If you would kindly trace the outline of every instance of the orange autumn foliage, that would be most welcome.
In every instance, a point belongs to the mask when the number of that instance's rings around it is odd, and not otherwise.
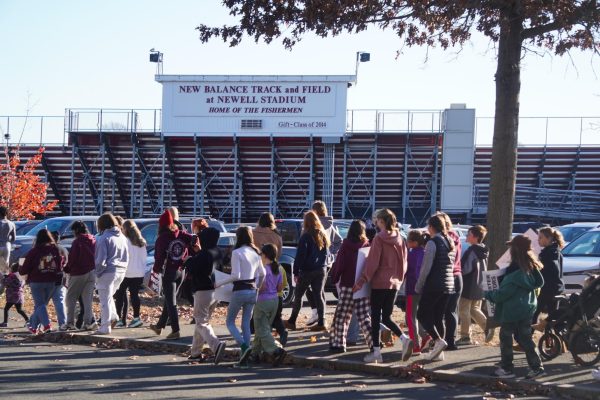
[[[15,149],[14,154],[10,154],[7,147],[5,147],[4,156],[5,154],[4,163],[0,163],[0,205],[7,207],[9,213],[8,217],[15,220],[20,219],[33,219],[37,215],[43,215],[52,210],[57,205],[58,201],[46,202],[48,184],[41,181],[40,176],[36,174],[35,170],[38,165],[40,165],[44,148],[39,148],[38,152],[33,156],[23,165],[19,155],[19,147]]]

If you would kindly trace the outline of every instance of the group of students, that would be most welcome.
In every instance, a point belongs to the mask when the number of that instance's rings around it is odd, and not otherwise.
[[[367,240],[364,222],[358,220],[353,222],[338,254],[332,272],[333,281],[338,285],[339,301],[334,315],[330,340],[330,352],[342,352],[346,351],[346,336],[353,313],[357,318],[370,351],[364,358],[365,362],[382,362],[380,335],[381,327],[391,330],[400,339],[402,358],[405,362],[413,355],[429,350],[425,358],[434,361],[444,359],[444,351],[456,350],[458,345],[475,344],[470,334],[471,320],[475,321],[485,333],[485,341],[490,342],[494,336],[494,329],[488,329],[488,321],[481,308],[483,298],[496,304],[495,323],[500,325],[501,365],[493,374],[502,377],[513,377],[513,350],[517,348],[525,352],[531,370],[526,377],[535,378],[545,373],[532,339],[532,325],[536,324],[540,313],[550,311],[554,305],[554,296],[563,291],[561,248],[565,245],[560,232],[551,228],[540,229],[538,239],[542,250],[538,257],[534,254],[531,241],[527,236],[517,235],[508,243],[512,260],[505,273],[497,290],[486,291],[483,287],[483,272],[487,270],[489,251],[483,242],[488,231],[479,224],[469,228],[466,240],[469,246],[463,254],[458,236],[452,229],[452,223],[448,215],[438,212],[428,220],[427,232],[411,230],[404,241],[397,228],[396,216],[388,209],[376,211],[375,220],[379,231],[371,241]],[[402,283],[405,290],[407,336],[391,317],[397,294]],[[360,249],[371,246],[362,271],[357,275],[357,260]],[[371,287],[370,294],[357,298],[356,294],[368,282]],[[455,341],[455,334],[460,320],[459,339]],[[518,342],[513,348],[513,338]]]
[[[75,238],[68,252],[61,244],[57,233],[42,229],[37,232],[33,248],[28,252],[22,265],[15,263],[11,266],[11,272],[5,278],[7,302],[5,308],[3,327],[7,325],[8,311],[13,305],[24,318],[29,330],[33,335],[53,331],[47,308],[49,301],[53,301],[58,323],[58,329],[62,331],[81,329],[94,331],[98,334],[109,334],[114,326],[125,326],[129,307],[126,292],[129,288],[134,317],[128,327],[141,327],[139,290],[145,273],[146,254],[146,243],[133,220],[123,221],[108,213],[100,216],[97,222],[99,236],[92,236],[83,221],[76,221],[70,226]],[[33,314],[28,317],[21,309],[24,299],[23,287],[25,282],[29,284],[34,304]],[[98,322],[92,309],[93,295],[96,289],[101,307],[101,314]],[[79,304],[79,313],[76,321],[76,309]]]
[[[295,284],[294,301],[290,317],[282,321],[282,296],[288,281],[285,270],[277,263],[282,251],[282,241],[271,213],[262,214],[256,228],[240,227],[236,232],[236,242],[231,257],[231,275],[218,282],[214,275],[223,265],[223,252],[218,248],[219,232],[201,220],[195,220],[190,234],[179,224],[176,208],[166,210],[160,217],[153,272],[161,275],[165,302],[160,319],[148,327],[158,335],[170,324],[169,339],[179,339],[180,333],[176,294],[184,276],[192,294],[195,328],[190,359],[201,359],[204,344],[210,346],[217,364],[224,354],[225,343],[215,335],[209,321],[217,303],[214,290],[226,284],[233,286],[225,324],[242,352],[239,365],[243,367],[266,354],[276,366],[284,359],[288,330],[295,330],[303,296],[307,295],[315,314],[314,331],[326,331],[324,288],[329,269],[338,291],[338,301],[330,331],[330,352],[346,352],[348,328],[353,316],[357,319],[370,351],[364,358],[365,362],[382,362],[381,329],[390,330],[400,339],[403,361],[428,349],[427,360],[442,360],[446,351],[455,350],[457,345],[473,344],[470,329],[472,318],[485,332],[485,341],[490,342],[494,335],[481,308],[483,298],[496,304],[495,320],[500,324],[501,365],[495,373],[499,376],[512,376],[513,337],[526,353],[533,377],[543,374],[543,367],[533,345],[531,325],[537,321],[539,313],[551,307],[555,295],[563,291],[561,247],[565,244],[559,232],[549,227],[539,230],[539,243],[543,248],[538,258],[532,251],[530,239],[520,234],[508,242],[512,259],[498,290],[486,291],[482,288],[483,272],[487,270],[488,248],[483,244],[487,231],[479,224],[468,229],[468,248],[463,254],[460,241],[447,214],[438,212],[428,220],[427,232],[410,230],[405,241],[399,230],[396,217],[390,209],[379,209],[374,216],[375,230],[368,239],[364,221],[356,220],[351,223],[347,237],[342,241],[323,202],[317,201],[304,216],[303,227],[292,271]],[[15,265],[4,279],[7,290],[7,309],[14,305],[22,312],[23,288],[15,273],[26,276],[36,308],[30,318],[23,314],[32,333],[50,331],[51,327],[46,306],[66,286],[65,302],[55,301],[60,330],[75,329],[75,311],[78,300],[81,305],[82,328],[108,335],[115,326],[141,327],[139,291],[146,268],[146,243],[133,220],[122,221],[108,212],[97,220],[99,236],[90,235],[85,224],[77,220],[72,226],[75,238],[69,254],[45,228],[37,234],[35,244],[22,266]],[[401,284],[406,293],[406,334],[391,317]],[[93,289],[98,291],[101,308],[101,319],[96,323],[92,309]],[[362,269],[357,272],[358,253],[365,248],[369,249]],[[130,292],[134,319],[126,324],[128,309],[126,290]],[[241,331],[235,324],[241,311]],[[454,340],[460,320],[460,338]],[[279,340],[275,340],[271,329],[277,330]]]

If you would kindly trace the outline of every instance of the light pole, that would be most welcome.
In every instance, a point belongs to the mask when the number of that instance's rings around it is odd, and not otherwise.
[[[358,74],[359,64],[363,62],[369,62],[370,60],[370,53],[366,52],[365,52],[360,51],[356,52],[356,58],[355,75],[355,79],[354,84],[357,85]]]
[[[163,53],[153,48],[150,51],[149,61],[157,64],[156,75],[162,75],[163,71]]]

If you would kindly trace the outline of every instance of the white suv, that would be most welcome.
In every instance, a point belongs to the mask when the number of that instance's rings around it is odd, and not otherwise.
[[[590,230],[578,237],[562,250],[563,260],[563,277],[565,284],[566,292],[569,293],[582,290],[584,281],[586,277],[585,273],[596,273],[600,272],[600,228],[595,228]]]

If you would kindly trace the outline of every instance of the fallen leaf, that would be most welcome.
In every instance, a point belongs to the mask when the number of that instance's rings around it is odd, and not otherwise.
[[[315,336],[311,336],[310,339],[310,343],[316,343],[317,341],[317,337]]]
[[[237,379],[233,378],[230,378],[225,381],[227,382],[233,383],[237,382]]]
[[[138,356],[135,355],[128,357],[128,360],[136,360],[140,357]]]
[[[106,386],[102,383],[97,384],[98,387],[101,387]]]

